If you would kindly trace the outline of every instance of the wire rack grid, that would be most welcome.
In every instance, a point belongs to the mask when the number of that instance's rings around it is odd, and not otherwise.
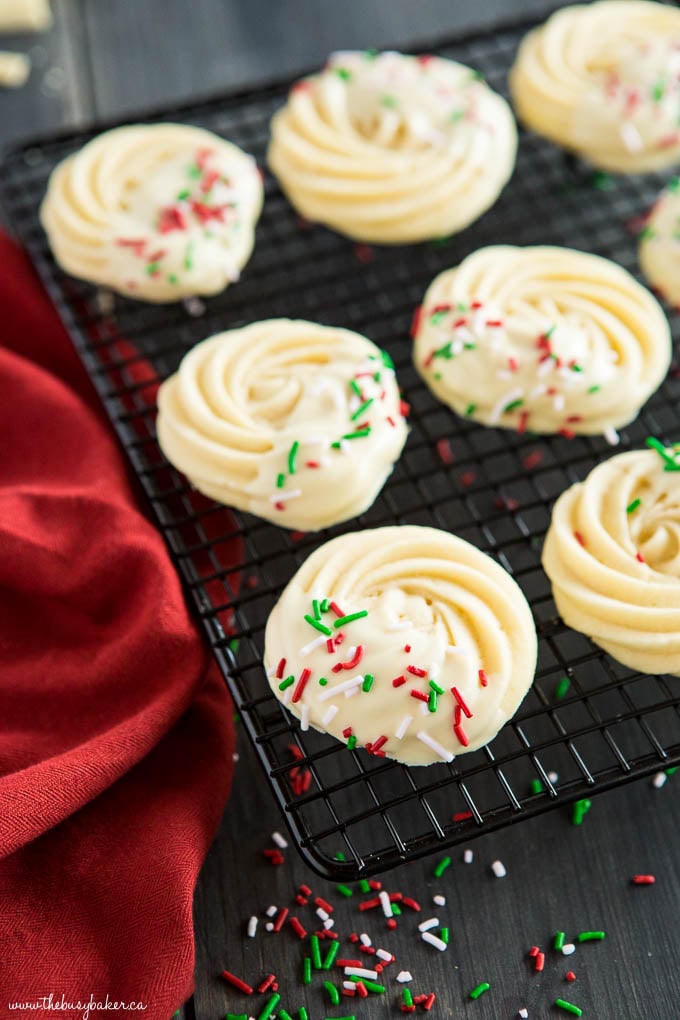
[[[553,498],[612,452],[599,437],[536,437],[481,427],[456,417],[433,398],[412,367],[408,323],[432,276],[489,243],[554,243],[597,252],[637,273],[635,239],[627,224],[649,207],[664,180],[657,175],[613,179],[588,170],[542,140],[522,132],[518,162],[512,181],[490,213],[458,236],[427,245],[379,249],[358,246],[322,228],[301,223],[270,176],[265,174],[266,199],[254,253],[240,283],[202,304],[152,306],[105,294],[61,274],[51,257],[36,215],[51,167],[97,132],[90,130],[30,142],[5,153],[0,180],[0,200],[20,240],[25,245],[80,354],[145,493],[297,845],[310,865],[324,876],[351,879],[454,846],[470,838],[680,762],[680,684],[672,678],[642,676],[623,667],[560,622],[539,559]],[[540,637],[536,681],[517,715],[488,747],[447,764],[413,769],[354,750],[314,731],[303,732],[272,695],[262,669],[263,626],[277,597],[299,564],[321,543],[344,530],[412,522],[451,530],[495,557],[520,584],[531,604]],[[360,519],[315,535],[295,534],[203,499],[164,461],[155,439],[154,400],[157,381],[174,371],[186,350],[212,332],[275,316],[300,317],[356,329],[390,351],[411,413],[408,445],[380,497]],[[290,82],[281,82],[139,117],[196,123],[231,139],[264,163],[270,117],[284,100]],[[506,94],[506,74],[527,23],[423,47],[480,69],[493,87]],[[672,369],[666,382],[621,436],[622,448],[640,445],[647,434],[677,440],[680,374]],[[438,440],[446,440],[452,456],[446,464],[438,454]],[[566,696],[555,696],[561,678],[570,678]]]

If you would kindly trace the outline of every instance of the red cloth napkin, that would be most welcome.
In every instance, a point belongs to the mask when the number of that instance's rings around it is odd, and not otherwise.
[[[168,1019],[191,992],[193,975],[192,895],[197,875],[220,818],[232,776],[233,734],[230,705],[223,683],[189,617],[178,580],[160,536],[141,511],[122,456],[77,357],[22,252],[0,234],[0,436],[0,997],[0,1016],[37,1016],[43,1013],[7,1007],[53,996],[53,1002],[137,1002],[147,1006],[142,1012],[108,1009],[105,1015]],[[73,1008],[57,1015],[82,1018],[84,1010]]]

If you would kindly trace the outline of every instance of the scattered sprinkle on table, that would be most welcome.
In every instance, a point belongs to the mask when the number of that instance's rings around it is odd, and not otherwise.
[[[496,860],[492,863],[491,867],[495,877],[500,878],[506,877],[507,873],[506,868],[500,860]]]
[[[483,994],[487,992],[490,988],[490,984],[487,982],[482,982],[472,989],[469,994],[469,998],[475,1000],[479,998]]]
[[[636,885],[651,885],[655,884],[655,876],[647,874],[639,874],[632,877],[632,883]]]
[[[559,700],[563,698],[566,694],[571,686],[571,682],[569,677],[565,676],[560,679],[556,687],[555,692],[555,698]]]
[[[577,939],[578,943],[592,941],[600,941],[605,939],[606,935],[605,931],[585,931],[577,935]]]
[[[560,998],[555,999],[555,1006],[562,1010],[578,1017],[582,1016],[583,1011],[579,1007]]]
[[[581,799],[574,802],[572,813],[572,824],[577,826],[581,825],[585,816],[592,806],[590,799]]]

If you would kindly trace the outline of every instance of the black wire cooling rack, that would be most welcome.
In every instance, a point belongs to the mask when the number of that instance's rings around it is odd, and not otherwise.
[[[481,427],[458,418],[435,401],[412,367],[409,322],[431,278],[476,248],[492,243],[556,243],[606,255],[637,274],[636,245],[630,222],[648,208],[664,181],[658,176],[611,178],[588,170],[546,142],[523,133],[514,179],[490,213],[457,237],[419,246],[377,249],[356,245],[324,229],[301,223],[269,175],[255,250],[240,282],[207,302],[153,306],[110,296],[62,275],[52,260],[36,215],[50,169],[96,133],[86,131],[30,142],[5,154],[1,169],[0,196],[12,226],[28,250],[97,389],[144,490],[294,838],[310,865],[324,875],[349,879],[453,846],[473,836],[680,763],[680,681],[631,673],[560,622],[539,560],[553,498],[613,451],[599,438],[534,437]],[[537,678],[519,713],[488,747],[447,764],[413,769],[354,750],[314,731],[303,733],[271,693],[261,665],[264,624],[277,596],[298,566],[320,543],[343,531],[398,522],[430,525],[453,531],[492,555],[517,579],[531,603],[540,639]],[[215,331],[275,316],[301,317],[358,330],[389,350],[411,411],[408,446],[372,510],[348,524],[314,535],[295,534],[203,499],[163,460],[154,437],[154,380],[172,373],[189,347]],[[290,82],[281,82],[138,118],[196,123],[233,140],[263,163],[271,115],[282,104]],[[527,23],[426,47],[482,70],[492,87],[506,93],[506,74]],[[639,446],[648,434],[678,440],[679,372],[672,370],[664,385],[621,436],[621,448]],[[670,316],[677,337],[678,318]]]

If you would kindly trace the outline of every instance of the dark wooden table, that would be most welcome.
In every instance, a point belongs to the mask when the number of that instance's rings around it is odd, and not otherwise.
[[[424,907],[420,916],[405,913],[396,932],[388,932],[379,913],[359,914],[357,893],[348,900],[308,871],[292,848],[285,851],[286,865],[274,868],[262,856],[273,831],[284,827],[249,747],[241,739],[233,794],[200,879],[195,905],[197,957],[195,998],[183,1010],[188,1019],[211,1020],[230,1012],[258,1016],[266,996],[249,999],[229,990],[217,975],[226,967],[254,983],[271,971],[277,974],[287,1009],[307,1004],[311,1019],[352,1015],[368,1020],[399,1015],[400,992],[393,973],[402,968],[413,973],[413,992],[437,992],[431,1017],[510,1020],[525,1006],[532,1020],[563,1015],[551,1003],[559,996],[580,1005],[585,1017],[605,1020],[676,1020],[680,1015],[676,944],[680,897],[678,831],[680,824],[680,774],[656,790],[648,779],[597,798],[582,827],[574,827],[565,809],[470,843],[475,860],[465,865],[459,850],[441,880],[433,877],[433,861],[418,862],[383,877],[385,888],[414,896]],[[294,0],[203,0],[190,4],[182,0],[54,0],[55,25],[48,35],[2,39],[3,47],[30,50],[35,66],[25,89],[0,94],[0,142],[85,121],[116,116],[321,62],[330,50],[349,47],[388,46],[546,7],[540,0],[457,0],[347,0],[336,4]],[[330,1006],[319,974],[307,989],[300,984],[302,947],[287,924],[280,935],[266,933],[263,912],[270,905],[287,906],[301,881],[335,904],[338,932],[367,931],[378,945],[396,953],[386,995],[364,1001],[343,999],[339,1007]],[[582,945],[568,958],[549,950],[553,933],[563,929],[569,938],[586,929],[605,929],[606,941]],[[433,914],[451,929],[451,944],[445,955],[419,941],[416,924]],[[545,971],[536,974],[526,952],[534,943],[546,950]],[[246,940],[244,927],[252,913],[261,916],[257,938]],[[629,879],[638,872],[656,875],[654,886],[633,886]],[[481,981],[489,981],[491,990],[475,1002],[466,996]],[[498,857],[507,866],[507,878],[495,879],[489,864]],[[314,914],[300,906],[298,914],[308,927]],[[431,898],[441,892],[447,905],[435,908]],[[564,980],[569,968],[577,974],[573,985]]]

